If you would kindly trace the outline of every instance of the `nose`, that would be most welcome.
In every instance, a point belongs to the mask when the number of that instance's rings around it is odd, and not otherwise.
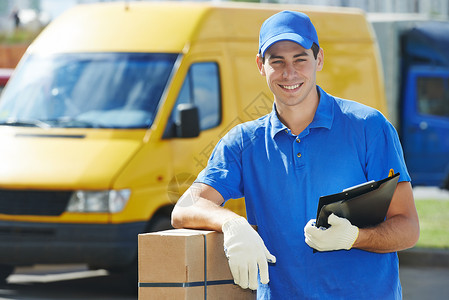
[[[294,76],[294,75],[296,71],[293,65],[291,64],[287,64],[284,69],[283,72],[283,78],[285,78],[286,79],[291,77]]]

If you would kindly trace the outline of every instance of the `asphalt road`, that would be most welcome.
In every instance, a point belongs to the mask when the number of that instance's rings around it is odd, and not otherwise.
[[[9,276],[7,285],[0,287],[0,299],[46,300],[63,300],[70,299],[77,300],[81,299],[86,300],[124,300],[137,299],[137,293],[133,294],[129,292],[124,284],[123,278],[117,275],[109,275],[107,271],[103,270],[89,270],[82,265],[45,266],[43,265],[30,268],[20,268],[16,269],[15,273]]]
[[[104,270],[91,271],[82,266],[72,265],[58,267],[48,266],[38,266],[34,268],[19,269],[12,275],[8,278],[9,284],[0,288],[0,299],[46,300],[64,300],[68,299],[101,300],[124,300],[137,299],[137,296],[129,293],[123,285],[123,282],[120,276],[110,275]],[[414,300],[449,299],[449,268],[431,267],[417,267],[401,266],[400,271],[400,275],[403,287],[403,295],[405,300]]]
[[[449,299],[449,268],[431,267],[414,267],[400,266],[400,274],[403,290],[403,300],[418,300]]]

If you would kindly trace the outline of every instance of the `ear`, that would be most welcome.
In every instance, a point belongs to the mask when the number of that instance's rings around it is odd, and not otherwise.
[[[324,51],[321,47],[317,56],[317,71],[321,71],[323,69],[324,65]]]
[[[260,58],[260,54],[257,54],[256,57],[256,63],[260,73],[262,76],[266,76],[265,75],[264,65],[261,56]]]

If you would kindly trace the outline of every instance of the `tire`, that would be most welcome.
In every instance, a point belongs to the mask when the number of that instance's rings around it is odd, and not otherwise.
[[[449,173],[443,183],[442,188],[446,190],[449,190]]]
[[[123,282],[125,291],[133,295],[137,295],[138,291],[137,287],[138,279],[138,261],[137,256],[135,258],[129,266],[119,271],[117,270],[108,270],[115,274],[113,275],[119,276],[123,279],[122,282]],[[165,230],[172,229],[170,215],[166,214],[156,214],[150,221],[146,230],[146,232],[152,232]]]
[[[147,230],[147,232],[153,232],[171,229],[173,229],[171,222],[170,216],[166,215],[155,215],[151,220],[148,225]]]
[[[4,285],[6,284],[6,280],[14,271],[14,266],[8,265],[0,264],[0,285]]]

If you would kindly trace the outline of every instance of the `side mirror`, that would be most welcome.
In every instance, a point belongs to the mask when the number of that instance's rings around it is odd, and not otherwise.
[[[199,136],[200,132],[199,118],[199,114],[197,106],[188,102],[187,104],[178,104],[177,109],[179,116],[179,123],[176,124],[176,133],[177,137],[184,138],[191,138]]]

